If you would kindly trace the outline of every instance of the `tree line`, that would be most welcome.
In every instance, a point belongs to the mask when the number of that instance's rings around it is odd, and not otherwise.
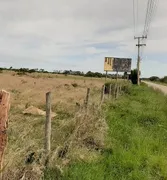
[[[37,68],[33,69],[25,68],[15,68],[12,67],[8,68],[0,68],[0,73],[2,73],[4,71],[12,71],[17,72],[18,75],[23,75],[27,73],[45,73],[58,74],[62,74],[66,76],[71,75],[81,76],[88,77],[102,78],[106,77],[106,73],[95,72],[89,71],[85,73],[81,71],[64,70],[63,71],[59,70],[55,70],[51,72],[47,71],[43,69],[39,69]],[[107,74],[107,78],[111,78],[115,79],[116,78],[116,74]],[[122,75],[118,75],[118,78],[127,78],[127,74],[126,72]]]
[[[165,76],[162,78],[161,78],[157,76],[152,76],[148,78],[142,78],[143,80],[147,80],[155,82],[158,82],[167,83],[167,76]]]

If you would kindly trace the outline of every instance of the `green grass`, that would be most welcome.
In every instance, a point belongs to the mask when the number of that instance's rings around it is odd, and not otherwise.
[[[108,135],[106,142],[106,148],[101,154],[99,159],[93,163],[78,162],[74,162],[64,171],[63,180],[142,180],[166,180],[167,178],[167,104],[167,98],[160,93],[153,90],[145,86],[139,87],[133,86],[129,93],[120,98],[116,101],[109,104],[106,112],[107,116],[106,118],[109,126]],[[48,179],[55,179],[54,174],[52,170],[53,177],[52,175],[49,176],[54,178],[45,178]]]

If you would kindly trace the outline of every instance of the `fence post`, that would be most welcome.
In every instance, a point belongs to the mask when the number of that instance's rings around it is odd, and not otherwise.
[[[47,92],[49,93],[46,93],[46,115],[45,130],[45,154],[46,152],[45,156],[46,154],[45,166],[47,167],[49,163],[49,157],[51,146],[51,92]]]
[[[111,93],[112,85],[110,83],[109,90],[109,99],[111,97]]]
[[[117,97],[117,84],[115,84],[114,87],[114,96],[116,100]]]
[[[119,92],[120,89],[118,84],[116,84],[116,88],[115,97],[116,100],[118,98]]]
[[[3,158],[5,149],[7,142],[7,136],[8,120],[8,114],[10,107],[10,102],[9,104],[10,98],[10,93],[7,92],[3,90],[1,90],[0,93],[0,171],[1,175],[0,176],[2,180],[3,162]]]
[[[87,91],[85,103],[85,108],[87,112],[89,100],[90,94],[90,88],[87,88]]]
[[[120,94],[122,94],[122,86],[120,84]]]
[[[105,89],[105,85],[102,86],[101,95],[101,102],[100,104],[101,106],[104,100]]]

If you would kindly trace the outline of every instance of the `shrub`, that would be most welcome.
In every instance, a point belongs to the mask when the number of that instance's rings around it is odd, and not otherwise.
[[[26,72],[24,72],[20,71],[22,72],[17,72],[17,75],[22,76],[22,75],[26,75]]]
[[[160,79],[160,78],[156,76],[153,76],[148,79],[151,81],[159,81]]]
[[[166,83],[167,83],[167,76],[163,77],[165,78],[160,79],[161,82]]]
[[[131,73],[130,78],[133,84],[137,84],[137,69],[135,69],[131,71]]]
[[[78,85],[79,84],[75,83],[70,84],[74,87],[78,87]]]

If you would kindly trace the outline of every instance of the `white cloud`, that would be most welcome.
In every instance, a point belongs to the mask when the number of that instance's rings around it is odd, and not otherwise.
[[[87,0],[83,1],[75,0],[60,0],[62,1],[54,0],[24,0],[0,0],[0,22],[1,26],[0,31],[0,66],[5,66],[15,65],[19,67],[27,66],[51,69],[57,68],[64,69],[71,69],[69,68],[85,70],[103,71],[103,62],[104,56],[108,56],[133,57],[137,51],[133,37],[134,36],[133,31],[132,2],[120,0],[115,1],[107,0]],[[146,51],[149,54],[158,54],[157,61],[161,60],[160,53],[166,53],[166,48],[167,32],[166,11],[167,3],[165,0],[161,0],[156,17],[152,25]],[[141,0],[139,3],[139,13],[137,34],[142,31],[144,24],[145,13],[147,1]],[[149,59],[142,62],[143,72],[144,75],[151,75],[152,71],[146,71],[147,63]],[[136,65],[136,59],[132,64]]]

